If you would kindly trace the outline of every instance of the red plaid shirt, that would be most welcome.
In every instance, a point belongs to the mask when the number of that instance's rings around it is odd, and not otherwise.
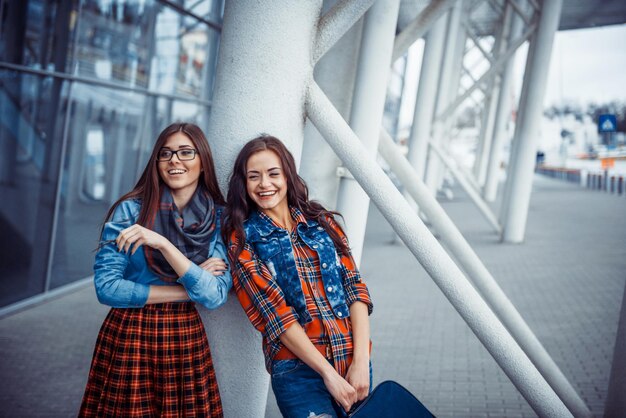
[[[232,270],[235,289],[240,302],[251,322],[263,334],[263,347],[267,369],[271,372],[271,362],[280,351],[281,357],[295,357],[282,344],[279,338],[282,333],[298,319],[294,309],[286,303],[283,293],[266,266],[258,257],[250,244],[246,243]],[[314,345],[330,347],[334,368],[344,377],[352,360],[353,346],[351,321],[347,318],[342,319],[335,317],[325,292],[317,253],[308,247],[298,235],[296,227],[297,223],[307,223],[304,217],[296,208],[291,208],[292,217],[296,224],[290,234],[294,257],[306,303],[307,310],[312,317],[312,321],[304,325],[305,332]],[[357,301],[365,302],[371,314],[372,305],[367,287],[361,279],[351,254],[342,254],[340,267],[342,280],[348,306]],[[347,244],[346,236],[334,219],[330,218],[329,222],[331,226]],[[236,242],[233,234],[231,238],[230,249],[234,249]]]

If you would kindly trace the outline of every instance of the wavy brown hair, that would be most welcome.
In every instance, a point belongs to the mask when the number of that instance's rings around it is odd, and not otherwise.
[[[202,172],[199,179],[199,184],[205,187],[216,204],[225,206],[225,200],[218,186],[211,149],[203,132],[197,125],[189,123],[173,123],[164,129],[158,137],[146,166],[141,176],[132,190],[121,197],[111,206],[105,218],[105,222],[109,220],[117,206],[123,201],[129,199],[137,199],[142,202],[137,224],[144,226],[148,225],[153,221],[149,218],[156,213],[160,200],[163,183],[157,168],[157,154],[164,146],[169,137],[178,132],[185,134],[191,141],[201,161]]]
[[[305,182],[297,173],[294,157],[278,138],[263,134],[248,142],[240,151],[235,161],[233,170],[229,182],[229,188],[227,196],[227,204],[223,217],[222,234],[224,242],[228,243],[234,231],[237,243],[234,254],[230,254],[233,260],[237,258],[243,249],[245,240],[245,235],[243,223],[257,207],[253,200],[248,195],[246,186],[247,182],[246,166],[249,159],[252,155],[262,151],[268,150],[273,152],[279,157],[286,180],[288,204],[299,209],[307,219],[312,219],[318,222],[326,231],[334,242],[335,246],[341,253],[346,254],[350,251],[348,246],[331,226],[328,220],[336,215],[341,216],[338,212],[326,210],[320,203],[308,199],[308,188]]]

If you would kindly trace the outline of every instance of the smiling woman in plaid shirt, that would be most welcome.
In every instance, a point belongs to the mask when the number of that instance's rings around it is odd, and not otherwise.
[[[222,417],[222,406],[205,330],[193,302],[197,302],[210,309],[218,307],[225,302],[232,280],[225,263],[226,250],[219,232],[220,216],[224,200],[217,184],[211,152],[203,132],[194,124],[176,123],[166,128],[158,138],[144,172],[133,190],[121,197],[108,212],[94,266],[96,292],[100,302],[112,307],[100,330],[79,415],[83,417]]]
[[[282,414],[287,417],[301,418],[325,413],[331,416],[342,416],[370,393],[371,383],[369,319],[372,306],[366,285],[362,281],[350,252],[345,234],[335,219],[337,213],[326,210],[319,203],[308,200],[308,191],[303,179],[297,175],[294,159],[281,141],[274,137],[263,135],[246,144],[237,157],[230,181],[223,229],[224,239],[228,241],[235,291],[251,323],[262,333],[266,366],[271,375],[272,387]]]

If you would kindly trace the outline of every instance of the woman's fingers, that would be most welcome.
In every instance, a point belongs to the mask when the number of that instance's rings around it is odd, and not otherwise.
[[[133,226],[132,226],[121,231],[116,240],[119,252],[123,250],[126,251],[126,247],[130,241],[136,233],[136,229],[134,224]]]
[[[349,411],[352,406],[357,400],[357,392],[348,382],[339,375],[335,374],[323,380],[327,388],[333,397],[341,406],[346,412]]]
[[[223,275],[225,271],[226,271],[228,267],[224,260],[216,257],[213,257],[208,259],[204,262],[200,264],[200,267],[214,275]]]
[[[351,387],[350,388],[346,390],[346,391],[342,397],[343,398],[339,401],[342,407],[346,412],[350,411],[351,408],[353,404],[357,402],[357,394],[355,389]]]
[[[362,363],[357,365],[353,362],[350,366],[346,375],[346,379],[355,389],[357,393],[357,400],[362,400],[366,398],[369,393],[369,363]]]
[[[141,238],[134,242],[134,245],[132,249],[131,255],[134,255],[135,253],[141,245],[145,244],[145,240],[142,238]]]
[[[132,254],[134,254],[139,246],[145,244],[152,246],[148,240],[148,236],[149,230],[139,225],[135,224],[130,227],[125,229],[121,231],[116,240],[117,245],[119,251],[129,252],[130,249],[133,248]]]

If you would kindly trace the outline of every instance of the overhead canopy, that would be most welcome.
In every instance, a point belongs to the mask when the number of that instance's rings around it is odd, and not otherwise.
[[[626,23],[626,0],[565,0],[563,4],[559,30],[580,29]],[[467,0],[471,15],[472,22],[478,36],[487,36],[496,33],[504,2],[500,0]],[[400,31],[412,20],[429,4],[430,0],[402,0],[398,24]],[[527,2],[523,0],[514,0],[520,5]],[[536,4],[542,2],[540,0],[536,0]]]

